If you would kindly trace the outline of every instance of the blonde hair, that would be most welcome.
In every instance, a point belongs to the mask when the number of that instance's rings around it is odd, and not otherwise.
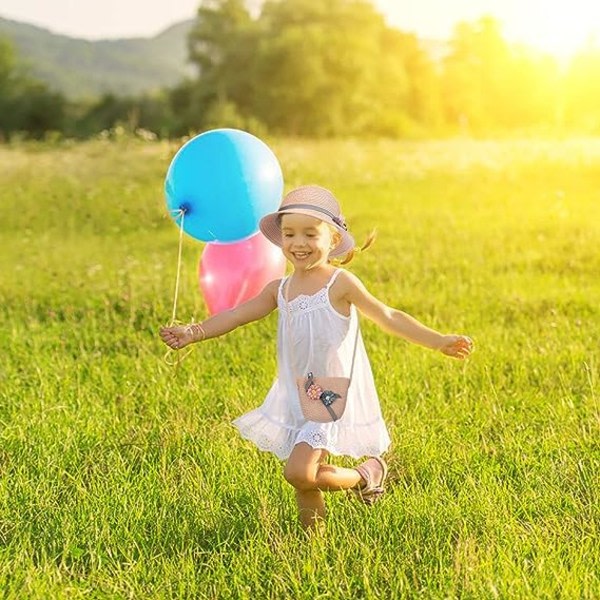
[[[330,259],[329,263],[341,266],[349,263],[355,258],[356,254],[364,251],[371,247],[374,242],[376,238],[376,229],[373,229],[367,236],[366,240],[361,247],[355,247],[352,249],[342,257],[338,259]],[[340,236],[338,231],[333,227],[329,226],[332,230],[334,235]]]

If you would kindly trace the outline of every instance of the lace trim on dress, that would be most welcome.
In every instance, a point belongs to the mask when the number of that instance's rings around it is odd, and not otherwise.
[[[328,296],[329,288],[323,288],[312,295],[307,295],[301,294],[289,302],[290,312],[305,312],[325,306],[327,306],[329,302]]]
[[[323,449],[334,455],[343,455],[358,458],[365,456],[381,455],[389,446],[389,438],[386,433],[383,438],[369,440],[365,443],[362,439],[361,428],[366,427],[372,427],[383,422],[380,416],[369,423],[362,423],[334,433],[323,429],[322,424],[308,423],[300,428],[291,427],[269,418],[262,410],[258,409],[237,419],[233,423],[244,438],[252,442],[262,451],[271,452],[281,459],[287,459],[295,445],[301,442],[305,442],[315,449]]]
[[[321,307],[330,305],[329,294],[329,290],[337,277],[341,270],[337,269],[333,274],[325,286],[313,294],[300,294],[293,299],[289,301],[289,308],[291,313],[301,313],[310,311]],[[281,305],[285,306],[285,300],[283,296],[283,287],[289,276],[281,280],[279,288],[279,297],[281,301]],[[343,315],[339,315],[345,318],[347,318]]]
[[[383,449],[380,447],[373,445],[356,444],[351,451],[345,450],[339,451],[334,444],[330,444],[322,431],[308,431],[306,432],[301,432],[296,439],[295,444],[302,442],[309,444],[312,448],[325,450],[334,455],[340,455],[349,456],[353,458],[360,458],[366,456],[380,456],[387,448]]]

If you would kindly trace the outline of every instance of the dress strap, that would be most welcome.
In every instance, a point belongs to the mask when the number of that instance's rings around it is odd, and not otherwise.
[[[282,278],[279,285],[278,292],[280,294],[283,296],[283,287],[286,281],[288,280],[289,276],[284,276],[286,277],[282,277]]]
[[[326,289],[329,290],[329,289],[336,279],[339,274],[344,270],[340,268],[339,268],[337,269],[336,269],[326,285]]]

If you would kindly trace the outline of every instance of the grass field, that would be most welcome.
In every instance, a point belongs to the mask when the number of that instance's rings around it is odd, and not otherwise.
[[[162,191],[163,176],[178,144],[98,141],[77,145],[0,147],[0,595],[4,598],[352,598],[600,598],[599,429],[600,251],[600,140],[388,142],[268,140],[281,162],[288,187],[313,182],[332,188],[342,201],[351,228],[360,242],[374,226],[380,234],[374,247],[350,265],[376,296],[442,331],[470,334],[478,345],[471,361],[460,363],[386,335],[365,321],[363,331],[393,442],[389,456],[392,478],[387,496],[370,510],[340,493],[328,495],[329,517],[325,537],[306,540],[298,525],[292,489],[282,478],[282,464],[239,437],[229,421],[261,402],[275,375],[275,315],[196,348],[177,370],[165,365],[157,328],[171,318],[178,232],[166,214]],[[185,321],[206,315],[195,274],[202,244],[186,238],[178,317]]]

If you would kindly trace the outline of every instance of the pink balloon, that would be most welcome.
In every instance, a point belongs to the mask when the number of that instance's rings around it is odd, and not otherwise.
[[[281,250],[265,238],[262,233],[258,232],[250,238],[234,243],[208,243],[203,250],[199,266],[199,283],[210,314],[215,314],[233,308],[257,295],[267,283],[284,275],[286,266],[286,261]]]

